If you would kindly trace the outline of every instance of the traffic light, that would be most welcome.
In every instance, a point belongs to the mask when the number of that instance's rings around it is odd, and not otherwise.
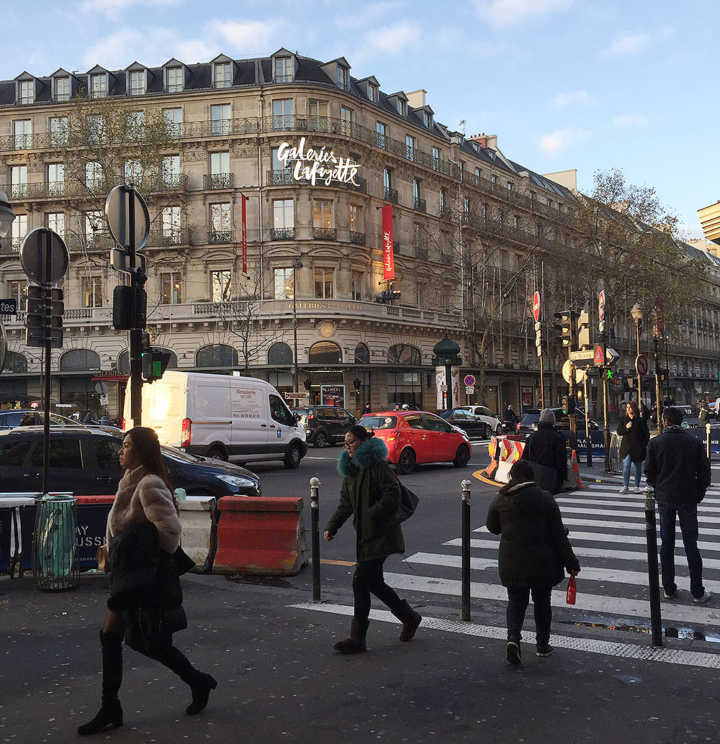
[[[141,354],[142,370],[143,382],[151,383],[161,378],[168,365],[171,358],[171,352],[152,347],[143,350]]]
[[[607,380],[613,380],[613,373],[612,369],[609,368],[606,370]]]
[[[147,311],[147,295],[144,289],[139,286],[117,285],[113,293],[113,327],[117,330],[126,330],[145,327]]]
[[[27,288],[26,313],[26,345],[36,347],[44,345],[49,340],[52,348],[61,348],[63,343],[63,330],[64,298],[63,291],[56,287],[50,288],[31,283]]]
[[[591,347],[590,328],[590,319],[588,311],[584,310],[579,313],[577,321],[577,344],[580,349],[586,349]]]
[[[554,312],[554,317],[556,321],[553,326],[557,334],[556,337],[563,347],[569,350],[573,348],[574,344],[574,339],[573,320],[571,311],[567,311]]]

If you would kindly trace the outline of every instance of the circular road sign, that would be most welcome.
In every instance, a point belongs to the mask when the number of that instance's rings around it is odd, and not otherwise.
[[[126,185],[119,185],[112,188],[106,199],[105,208],[105,214],[110,232],[112,236],[118,244],[127,249],[130,243],[130,230],[129,219],[131,200],[134,207],[134,236],[135,250],[141,250],[145,245],[149,235],[150,217],[145,201],[138,191]]]
[[[535,322],[540,322],[540,317],[541,297],[539,291],[535,291],[533,295],[533,304],[532,309]]]
[[[636,357],[635,362],[635,368],[638,375],[642,377],[646,375],[648,371],[649,366],[647,356],[641,354]]]
[[[464,377],[464,383],[466,387],[472,387],[476,384],[476,379],[474,375],[469,374]]]
[[[55,283],[66,275],[69,260],[67,248],[62,238],[54,231],[44,227],[39,227],[32,230],[25,236],[20,251],[20,259],[23,270],[31,281],[42,284]],[[50,254],[49,263],[45,255],[45,248],[49,244]]]
[[[606,297],[605,291],[603,289],[598,296],[598,317],[601,322],[605,319]]]
[[[566,360],[563,365],[562,370],[562,375],[564,380],[569,384],[571,377],[571,367],[573,366],[570,360]],[[579,367],[575,367],[575,384],[580,384],[584,381],[585,377],[585,370]]]

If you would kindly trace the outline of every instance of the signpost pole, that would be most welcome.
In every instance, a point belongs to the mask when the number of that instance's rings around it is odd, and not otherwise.
[[[539,361],[539,366],[540,388],[540,397],[541,409],[545,408],[544,378],[543,369],[543,358],[542,354],[538,357]]]
[[[124,195],[129,192],[127,216],[121,209],[121,218],[127,219],[127,230],[122,229],[126,226],[121,226],[121,234],[129,236],[127,248],[131,273],[131,281],[133,304],[133,326],[129,332],[129,350],[131,393],[131,415],[133,427],[142,425],[142,329],[138,327],[138,306],[140,301],[139,297],[144,281],[141,280],[136,261],[135,226],[135,210],[134,187],[130,185],[124,189],[122,204],[125,203]]]
[[[41,484],[42,493],[46,494],[48,490],[50,427],[51,367],[52,343],[52,333],[50,319],[52,308],[50,281],[52,273],[52,234],[49,230],[43,234],[43,276],[42,291],[45,298],[45,306],[44,311],[47,318],[44,330],[45,336],[44,345],[44,418],[43,453],[43,464]]]
[[[604,454],[604,466],[606,472],[610,472],[610,435],[608,427],[608,390],[607,367],[602,367],[603,393],[603,418]]]
[[[589,402],[589,393],[590,389],[589,378],[589,366],[585,369],[584,386],[584,395],[585,427],[587,454],[587,466],[592,468],[592,449],[591,432],[589,424],[589,415],[590,411]]]

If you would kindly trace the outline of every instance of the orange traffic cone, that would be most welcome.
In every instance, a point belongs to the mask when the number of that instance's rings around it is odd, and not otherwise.
[[[576,450],[573,449],[571,452],[571,460],[572,470],[575,475],[578,489],[587,489],[583,482],[580,475],[579,467],[577,457]]]

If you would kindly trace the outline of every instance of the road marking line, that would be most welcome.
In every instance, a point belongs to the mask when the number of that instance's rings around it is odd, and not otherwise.
[[[557,503],[580,504],[611,506],[617,506],[635,508],[644,510],[644,501],[638,500],[637,502],[629,501],[603,501],[596,499],[573,498],[567,497],[556,498]],[[720,507],[715,507],[698,505],[698,512],[707,513],[720,513]]]
[[[321,565],[331,565],[346,566],[351,567],[357,565],[356,562],[350,561],[337,560],[325,559],[321,559],[320,562]],[[312,559],[309,559],[307,563],[312,564]]]
[[[580,519],[563,516],[563,521],[564,525],[593,527],[604,528],[612,528],[620,530],[645,531],[645,522],[644,517],[639,518],[635,523],[604,520]],[[720,529],[707,528],[703,526],[700,531],[704,535],[720,536]],[[676,534],[681,535],[680,525],[676,523]],[[573,533],[571,531],[571,538]]]
[[[567,513],[575,513],[593,516],[597,515],[610,516],[630,517],[631,518],[640,516],[639,512],[583,507],[573,507],[563,505],[561,511],[563,516]],[[720,523],[720,517],[704,516],[699,516],[699,524],[711,523],[713,524]],[[606,502],[610,505],[616,505]]]
[[[639,503],[644,504],[645,497],[643,493],[631,493],[623,494],[617,491],[607,492],[594,491],[591,487],[590,489],[562,493],[562,497],[579,496],[595,496],[599,499],[630,499],[637,498]],[[702,504],[720,504],[720,498],[713,498],[714,494],[707,492]]]

